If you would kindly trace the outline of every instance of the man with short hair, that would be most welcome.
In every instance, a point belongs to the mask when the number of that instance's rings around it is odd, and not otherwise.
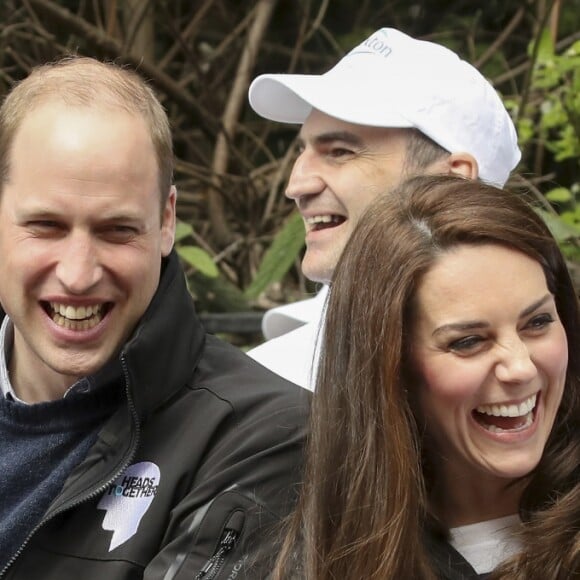
[[[293,506],[299,477],[308,401],[302,390],[274,375],[232,347],[206,334],[197,318],[174,247],[176,190],[172,183],[172,145],[167,115],[152,91],[134,72],[87,58],[72,58],[36,69],[10,92],[0,110],[0,303],[2,307],[0,333],[0,577],[8,579],[71,579],[96,580],[226,578],[260,578],[272,530]]]
[[[254,80],[249,91],[250,104],[259,115],[275,121],[302,124],[299,136],[300,152],[292,170],[286,192],[287,197],[294,200],[304,220],[306,232],[306,249],[302,264],[303,273],[313,281],[329,284],[336,264],[360,216],[375,197],[388,191],[412,174],[455,174],[503,186],[520,158],[514,126],[501,100],[489,82],[474,68],[448,49],[433,43],[414,39],[393,28],[381,28],[352,50],[330,70],[322,75],[264,74]],[[320,293],[312,299],[276,308],[264,315],[263,330],[267,341],[247,354],[292,382],[313,389],[317,356],[316,345],[323,318],[323,308],[328,287],[324,286]]]

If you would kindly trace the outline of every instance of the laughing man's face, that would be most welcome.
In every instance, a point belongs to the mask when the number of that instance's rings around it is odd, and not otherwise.
[[[78,378],[95,372],[119,351],[149,304],[159,282],[161,259],[171,251],[173,240],[175,197],[173,190],[160,216],[157,160],[149,132],[143,119],[122,110],[66,106],[62,103],[49,101],[27,114],[15,136],[10,153],[8,178],[3,185],[0,203],[0,302],[14,324],[14,346],[10,366],[11,379],[18,395],[29,400],[37,398],[28,390],[33,385],[44,385],[47,392],[39,396],[40,400],[58,398]]]
[[[406,152],[408,130],[370,127],[346,123],[314,110],[303,124],[299,137],[301,150],[293,168],[286,191],[286,196],[294,200],[305,222],[306,236],[306,250],[302,265],[303,272],[311,280],[323,282],[329,281],[340,256],[359,218],[376,196],[398,185],[403,177]]]

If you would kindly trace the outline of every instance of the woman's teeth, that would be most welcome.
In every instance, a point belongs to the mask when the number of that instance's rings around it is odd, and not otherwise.
[[[513,404],[507,405],[496,405],[498,404],[490,405],[481,405],[477,407],[476,411],[482,414],[499,417],[518,417],[526,415],[536,406],[537,394],[535,394],[518,405]]]
[[[496,433],[515,432],[523,430],[531,426],[534,419],[534,415],[533,411],[536,405],[537,399],[537,393],[519,404],[507,404],[479,405],[473,414],[479,424],[492,433]]]
[[[494,433],[517,432],[525,429],[531,426],[533,422],[533,413],[531,412],[525,416],[525,420],[517,425],[509,428],[503,428],[495,424],[481,423],[488,431]]]

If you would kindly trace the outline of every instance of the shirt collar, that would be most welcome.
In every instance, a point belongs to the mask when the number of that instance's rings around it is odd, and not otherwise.
[[[14,326],[8,316],[5,316],[0,329],[0,390],[2,394],[6,399],[18,402],[24,404],[30,404],[18,397],[15,392],[10,381],[8,369],[8,362],[11,357],[14,339]],[[77,381],[64,393],[63,398],[68,396],[72,391],[79,394],[88,393],[93,387],[93,381],[88,377],[83,377]]]

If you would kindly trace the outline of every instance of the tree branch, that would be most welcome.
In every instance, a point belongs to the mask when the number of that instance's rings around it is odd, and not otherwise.
[[[276,0],[260,0],[256,6],[254,20],[248,34],[248,38],[239,62],[236,76],[229,97],[222,120],[223,130],[218,136],[212,166],[217,184],[220,176],[226,173],[228,164],[228,141],[232,139],[235,128],[241,109],[245,102],[247,88],[249,84],[250,76],[256,57],[261,40],[269,23]],[[209,216],[213,233],[221,245],[231,243],[233,236],[226,222],[223,204],[223,200],[216,187],[211,187],[208,191],[208,198]]]
[[[521,6],[512,18],[506,27],[501,33],[480,57],[475,61],[474,66],[479,70],[489,59],[503,44],[510,36],[521,21],[525,13],[525,8]]]
[[[77,34],[112,58],[130,65],[138,70],[151,81],[172,100],[192,116],[203,132],[212,139],[219,132],[219,122],[202,107],[191,94],[148,60],[124,51],[120,42],[110,36],[104,31],[96,27],[50,0],[29,0],[29,3],[59,25]]]

